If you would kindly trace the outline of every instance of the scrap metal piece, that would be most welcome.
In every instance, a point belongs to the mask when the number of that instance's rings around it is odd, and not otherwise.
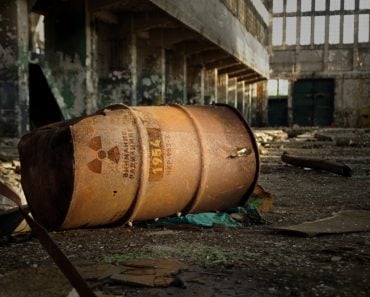
[[[336,162],[319,159],[309,158],[304,158],[290,155],[286,152],[284,152],[281,158],[282,161],[288,164],[292,165],[306,168],[310,168],[328,171],[333,173],[347,177],[352,177],[352,172],[351,168],[344,164],[341,164]]]
[[[334,216],[310,222],[289,226],[275,226],[271,228],[276,231],[285,232],[308,236],[310,237],[321,234],[336,234],[343,233],[362,232],[370,230],[370,211],[366,210],[344,210],[337,212]]]

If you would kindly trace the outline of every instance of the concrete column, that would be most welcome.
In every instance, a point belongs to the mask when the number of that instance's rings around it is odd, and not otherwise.
[[[238,98],[238,85],[237,78],[234,78],[235,84],[235,90],[234,97],[235,95],[234,100],[234,107],[237,108]]]
[[[311,33],[310,48],[313,49],[314,49],[314,36],[315,22],[314,13],[311,17]],[[316,11],[315,10],[315,0],[312,0],[312,12]]]
[[[17,0],[17,14],[18,40],[17,38],[18,46],[18,84],[19,104],[16,108],[17,112],[19,116],[18,135],[23,135],[29,128],[29,96],[28,73],[28,58],[29,38],[28,15],[28,4],[26,0]]]
[[[166,91],[166,70],[166,50],[163,46],[161,49],[161,73],[162,77],[161,82],[161,104],[163,104],[165,103]]]
[[[300,71],[300,63],[298,63],[298,60],[300,52],[300,41],[301,23],[301,13],[300,15],[301,7],[301,1],[297,1],[297,12],[296,17],[297,15],[296,34],[296,38],[295,55],[295,59],[294,63],[295,63],[294,67],[295,73],[299,73]]]
[[[339,44],[342,45],[343,43],[343,39],[344,23],[344,0],[341,0],[341,4],[340,17],[340,39]]]
[[[19,137],[29,130],[29,105],[28,82],[28,11],[27,0],[5,0],[2,4],[2,9],[0,12],[0,43],[0,55],[2,59],[2,63],[0,63],[0,135],[4,137]]]
[[[287,111],[288,117],[288,125],[291,126],[293,125],[293,92],[294,82],[295,81],[289,80],[288,85],[288,113]]]
[[[359,1],[357,0],[355,2],[354,27],[354,36],[353,55],[353,62],[352,67],[353,71],[357,71],[358,69],[358,57],[359,59],[358,50],[358,37],[359,19]]]
[[[96,64],[96,52],[97,36],[95,30],[95,24],[91,18],[90,7],[90,2],[86,1],[85,11],[86,41],[86,102],[86,111],[88,114],[92,113],[97,110],[98,106],[98,89],[96,73],[97,73]]]
[[[214,97],[215,102],[213,103],[217,103],[218,101],[218,70],[216,67],[214,70],[214,89],[215,99]]]
[[[229,102],[229,78],[227,74],[226,73],[225,82],[225,90],[226,88],[225,96],[225,101],[227,105]]]
[[[206,104],[205,103],[205,72],[205,67],[202,67],[200,71],[200,102],[198,102],[202,105]]]
[[[251,124],[252,122],[252,107],[253,97],[252,99],[253,95],[253,89],[254,85],[250,84],[249,85],[249,90],[248,111],[248,116],[247,118],[249,123]]]
[[[245,113],[246,109],[245,103],[246,105],[246,86],[244,81],[241,83],[243,84],[242,87],[243,91],[242,98],[242,108],[241,112],[244,118],[246,119]]]
[[[183,57],[183,103],[186,104],[188,103],[187,92],[187,58],[185,54]]]
[[[130,66],[132,83],[131,87],[132,87],[131,93],[132,95],[132,103],[131,101],[132,106],[136,106],[138,102],[137,101],[137,45],[136,41],[137,41],[135,32],[134,27],[134,18],[135,17],[131,16],[131,33],[130,48],[131,62]]]
[[[323,62],[323,71],[326,71],[328,68],[328,64],[329,46],[329,20],[330,4],[330,0],[326,0],[326,6],[325,25],[325,39],[324,43]]]
[[[287,1],[285,0],[283,0],[283,40],[282,45],[285,46],[286,46],[286,13]]]

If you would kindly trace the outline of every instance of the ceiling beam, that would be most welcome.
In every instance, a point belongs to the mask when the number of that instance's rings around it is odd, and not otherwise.
[[[245,82],[244,80],[245,84],[251,84],[267,80],[265,77],[260,76],[257,78],[249,80],[245,80]]]
[[[248,68],[244,68],[243,70],[235,71],[231,73],[229,73],[229,78],[237,78],[237,77],[246,75],[255,73],[256,72]]]
[[[238,81],[244,81],[249,79],[253,79],[260,76],[258,75],[260,74],[254,73],[250,73],[252,74],[249,74],[237,77]]]
[[[226,52],[220,49],[212,49],[214,50],[210,50],[202,52],[198,54],[192,55],[187,56],[187,61],[188,65],[193,66],[199,65],[204,66],[210,63],[218,61],[224,59],[229,56]]]
[[[239,64],[231,66],[221,69],[218,70],[218,74],[222,75],[225,74],[231,73],[236,71],[245,70],[246,66],[240,63]]]
[[[205,40],[185,40],[173,45],[173,50],[180,52],[188,56],[201,53],[205,51],[208,51],[217,49],[217,46]]]
[[[219,70],[224,68],[236,65],[240,64],[239,63],[236,59],[230,56],[227,57],[223,59],[220,59],[216,61],[205,64],[205,66],[207,69],[211,69],[218,68]]]

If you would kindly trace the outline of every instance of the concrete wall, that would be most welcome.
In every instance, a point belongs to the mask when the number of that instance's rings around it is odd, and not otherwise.
[[[359,11],[359,0],[354,0],[356,5],[353,11],[343,10],[344,1],[341,1],[342,9],[338,11],[330,11],[330,1],[326,1],[326,10],[318,13],[314,11],[314,6],[311,12],[302,13],[303,16],[311,18],[311,28],[313,33],[315,14],[325,16],[325,39],[323,44],[318,45],[314,44],[314,37],[312,32],[311,37],[311,44],[307,45],[299,45],[301,17],[296,12],[288,13],[285,12],[274,14],[274,17],[281,17],[285,20],[286,17],[293,17],[297,16],[297,43],[294,45],[287,45],[283,39],[283,45],[275,46],[271,46],[271,79],[288,79],[292,85],[297,80],[306,78],[311,79],[332,78],[335,82],[334,121],[336,126],[356,126],[359,120],[360,111],[370,105],[370,42],[360,43],[357,42],[357,36],[358,17],[359,13],[369,14],[369,10]],[[355,21],[354,44],[343,44],[343,24],[340,27],[340,40],[339,44],[331,44],[329,41],[329,15],[340,15],[342,23],[344,15],[355,15]],[[289,102],[289,106],[292,106],[292,93],[288,97]],[[287,35],[285,26],[283,32],[283,37]],[[293,118],[289,109],[289,118]],[[288,4],[284,1],[284,8]],[[270,9],[272,12],[272,5]]]

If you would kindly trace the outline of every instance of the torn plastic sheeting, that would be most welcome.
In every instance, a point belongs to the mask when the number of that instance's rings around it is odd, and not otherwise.
[[[228,227],[235,228],[241,227],[245,225],[263,224],[267,223],[261,217],[255,207],[251,205],[246,206],[248,207],[239,207],[231,209],[226,212],[218,213],[220,212],[207,212],[195,214],[190,214],[178,217],[171,217],[160,219],[153,225],[164,225],[187,224],[196,225],[202,227],[212,227],[215,225],[223,225]],[[233,218],[233,214],[240,214],[244,215],[243,219],[240,221]]]
[[[216,224],[221,225],[225,225],[229,227],[241,227],[242,225],[233,219],[232,219],[230,215],[226,213],[221,213],[203,212],[205,213],[193,214],[189,214],[184,216],[164,218],[157,221],[154,225],[161,225],[184,224],[189,224],[196,225],[204,227],[212,227]]]

